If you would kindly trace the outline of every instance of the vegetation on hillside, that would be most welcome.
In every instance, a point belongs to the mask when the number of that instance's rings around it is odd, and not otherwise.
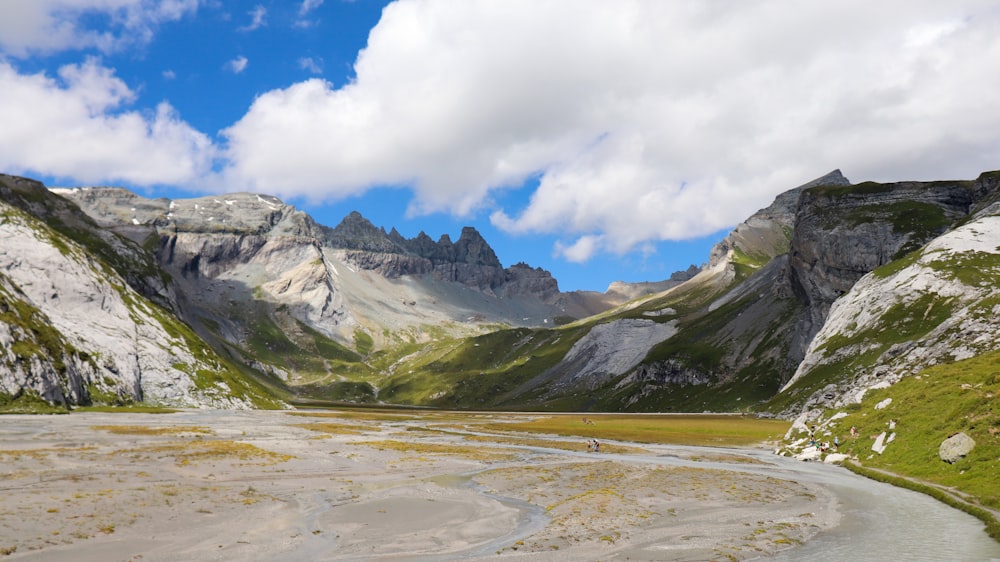
[[[913,376],[906,377],[891,387],[868,391],[860,403],[841,410],[827,410],[822,417],[823,429],[818,437],[824,441],[840,440],[839,452],[856,459],[867,475],[923,491],[978,516],[988,523],[990,535],[1000,540],[1000,445],[1000,350],[969,359],[930,367]],[[975,439],[975,448],[966,456],[952,465],[939,459],[939,447],[944,440],[960,431]],[[881,455],[871,449],[876,437],[883,433],[894,436]],[[878,474],[879,470],[889,471],[890,475]]]

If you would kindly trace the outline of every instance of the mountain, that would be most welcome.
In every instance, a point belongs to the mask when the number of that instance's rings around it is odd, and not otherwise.
[[[52,190],[24,178],[1,176],[4,244],[0,250],[0,335],[6,354],[0,367],[0,400],[10,402],[26,393],[54,404],[126,401],[248,407],[270,400],[325,399],[467,408],[663,411],[751,411],[788,417],[813,409],[854,404],[869,390],[885,387],[932,366],[977,358],[1000,348],[1000,325],[996,325],[1000,234],[1000,172],[986,172],[975,180],[852,184],[837,170],[779,195],[772,204],[750,216],[712,249],[706,263],[660,282],[612,285],[606,293],[562,293],[549,272],[520,263],[505,268],[479,233],[466,227],[457,241],[420,234],[411,240],[353,213],[332,229],[272,197],[249,193],[181,200],[147,199],[117,187]],[[222,372],[211,388],[197,376]]]
[[[888,216],[893,232],[889,233],[884,222],[872,220],[874,209],[850,205],[851,194],[825,192],[819,204],[834,200],[867,225],[882,223],[882,228],[854,228],[854,232],[867,231],[867,236],[854,238],[855,244],[844,252],[840,268],[809,266],[820,249],[816,237],[811,237],[796,261],[803,273],[805,297],[821,302],[822,323],[797,370],[782,389],[788,400],[808,406],[838,407],[858,402],[867,390],[886,387],[935,365],[964,361],[1000,349],[1000,327],[996,322],[1000,307],[1000,173],[982,174],[976,182],[937,182],[930,184],[895,184],[891,186],[863,186],[858,189],[886,189],[886,197],[892,197],[896,213]],[[918,231],[921,237],[901,240],[891,234],[903,230]],[[853,282],[857,274],[846,273],[848,264],[871,271]],[[926,245],[917,241],[934,236]]]
[[[910,182],[850,184],[838,170],[778,196],[773,204],[751,216],[713,249],[707,267],[679,285],[556,330],[533,330],[485,335],[452,347],[429,347],[398,365],[383,387],[381,396],[434,405],[575,410],[689,411],[753,411],[793,417],[806,407],[850,403],[871,385],[885,384],[937,361],[954,360],[1000,347],[1000,327],[989,321],[972,322],[954,294],[973,294],[959,283],[968,276],[981,285],[968,300],[986,303],[978,311],[993,309],[991,276],[967,273],[972,263],[982,273],[997,265],[992,254],[960,249],[951,239],[967,240],[971,231],[982,237],[981,247],[1000,246],[998,233],[985,225],[997,214],[994,204],[998,196],[997,173],[984,173],[975,181]],[[874,281],[943,244],[952,260],[933,262],[942,279],[928,292],[927,278],[906,273],[893,276],[894,288]],[[880,308],[873,303],[893,293],[917,303],[911,311],[900,296]],[[965,328],[932,345],[930,341],[952,324]],[[864,324],[852,318],[863,312],[877,315]],[[889,341],[876,346],[868,329]],[[937,350],[925,356],[923,348],[929,346]]]
[[[174,365],[188,365],[191,372],[228,371],[218,366],[227,361],[233,381],[248,377],[273,388],[261,394],[292,398],[299,394],[352,399],[371,398],[374,386],[359,380],[379,373],[368,356],[447,337],[463,337],[511,326],[541,326],[607,309],[624,301],[621,297],[560,293],[556,280],[546,271],[520,263],[505,269],[477,230],[466,227],[454,243],[446,234],[436,242],[423,233],[411,240],[376,227],[358,213],[352,213],[333,229],[316,223],[307,215],[271,196],[243,193],[183,200],[148,199],[121,188],[47,189],[37,181],[0,175],[5,217],[4,310],[26,305],[37,311],[30,316],[66,342],[50,349],[82,349],[87,357],[119,357],[104,364],[78,366],[58,358],[51,365],[25,364],[23,356],[8,350],[0,395],[8,402],[25,391],[55,405],[143,401],[174,405],[225,405],[188,388],[189,375]],[[210,368],[187,357],[159,358],[150,350],[171,339],[150,329],[149,313],[177,325],[166,329],[185,331],[189,346],[216,352]],[[5,340],[25,348],[24,318],[4,317]],[[66,246],[96,265],[76,271],[67,265]],[[126,293],[113,319],[104,318],[114,291]],[[85,298],[72,310],[64,307],[73,292],[108,296]],[[86,336],[106,329],[115,335],[87,343]],[[42,294],[31,276],[42,276],[50,293]],[[151,383],[157,377],[174,377],[174,383]],[[142,310],[131,310],[129,304],[142,303]],[[14,216],[23,224],[15,230]]]
[[[0,405],[9,407],[19,402],[41,401],[62,407],[97,402],[116,404],[139,402],[224,408],[276,407],[280,404],[266,388],[213,351],[162,305],[170,301],[169,289],[145,250],[135,243],[100,228],[67,201],[50,195],[38,182],[6,176],[0,178],[0,338]]]

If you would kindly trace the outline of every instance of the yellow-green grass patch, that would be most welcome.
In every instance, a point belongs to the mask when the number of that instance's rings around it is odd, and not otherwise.
[[[486,461],[505,460],[516,456],[512,453],[486,448],[471,446],[453,445],[434,443],[419,443],[390,440],[382,441],[367,441],[354,443],[382,450],[392,450],[401,452],[421,454],[451,455],[458,456],[472,460]]]
[[[120,435],[145,435],[149,436],[164,435],[180,435],[185,434],[208,435],[214,434],[211,430],[202,426],[168,426],[164,427],[133,425],[95,425],[90,428],[96,430],[101,430]]]
[[[295,457],[291,455],[282,454],[262,449],[251,444],[228,440],[193,440],[189,441],[175,441],[131,449],[118,450],[112,454],[118,456],[155,457],[160,458],[171,457],[175,459],[176,464],[183,466],[195,462],[219,460],[236,460],[255,464],[270,465],[287,461]]]
[[[317,423],[289,424],[293,427],[297,427],[312,431],[333,434],[361,434],[366,429],[357,425],[326,422],[315,422]]]
[[[579,414],[534,416],[524,420],[505,423],[485,424],[483,429],[493,431],[514,431],[532,433],[546,433],[559,435],[645,443],[709,446],[750,446],[781,438],[791,424],[787,421],[761,419],[736,415],[646,415],[614,414],[589,417],[584,423]]]

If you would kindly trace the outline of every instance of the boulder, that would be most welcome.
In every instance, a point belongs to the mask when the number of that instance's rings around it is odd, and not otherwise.
[[[827,455],[824,459],[824,463],[829,464],[842,464],[848,457],[848,455],[841,453],[833,453]]]
[[[822,454],[816,446],[810,446],[805,448],[798,454],[793,457],[796,459],[802,461],[812,461],[821,460]]]
[[[939,456],[943,462],[954,463],[968,455],[975,448],[975,441],[969,436],[964,433],[960,432],[951,436],[942,442],[939,448]]]

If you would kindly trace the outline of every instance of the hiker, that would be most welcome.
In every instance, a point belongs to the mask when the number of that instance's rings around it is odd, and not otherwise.
[[[835,436],[834,441],[834,448],[838,450],[839,452],[839,436]]]
[[[587,448],[588,452],[591,452],[593,449],[593,445],[592,441],[588,439],[587,442]]]
[[[854,426],[853,425],[850,429],[850,433],[852,438],[855,438],[857,433],[856,427]]]
[[[593,443],[594,451],[595,452],[599,452],[599,444],[597,440],[595,439]]]

